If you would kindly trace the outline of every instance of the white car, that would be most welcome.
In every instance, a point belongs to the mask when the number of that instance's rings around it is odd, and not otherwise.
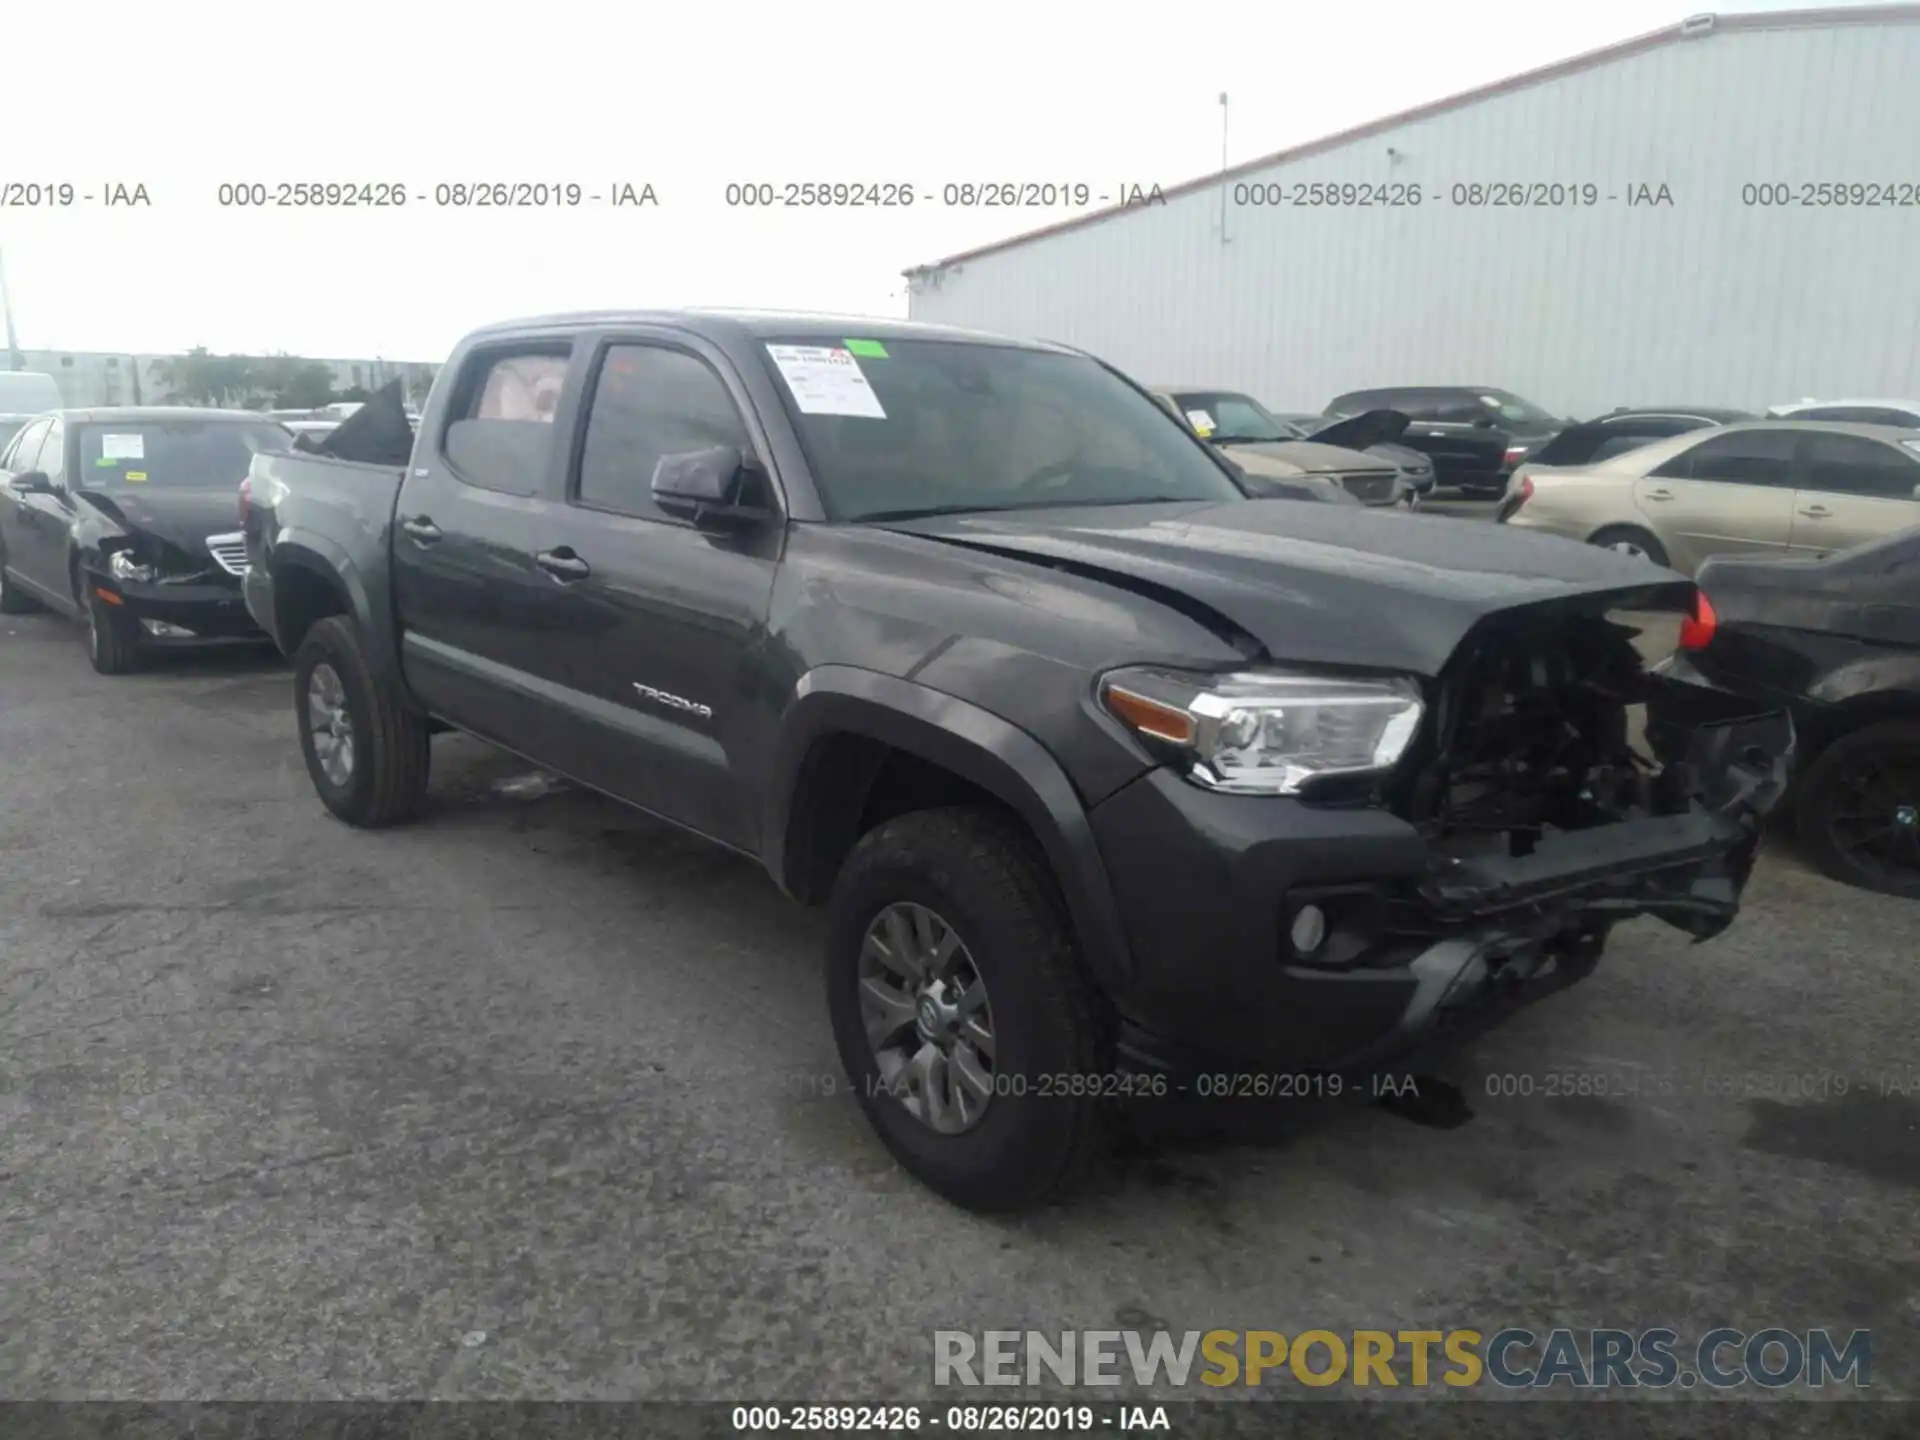
[[[1920,399],[1846,399],[1824,400],[1808,398],[1768,408],[1768,418],[1852,422],[1920,429]]]

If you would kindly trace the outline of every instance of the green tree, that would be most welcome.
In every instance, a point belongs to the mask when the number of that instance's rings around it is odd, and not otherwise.
[[[254,361],[252,380],[257,391],[268,396],[271,407],[286,409],[316,409],[336,399],[331,368],[322,362],[305,359],[283,353]]]
[[[231,355],[215,356],[203,346],[196,347],[185,354],[156,362],[153,370],[166,390],[167,402],[216,406],[240,403],[252,392],[251,361],[248,357]]]

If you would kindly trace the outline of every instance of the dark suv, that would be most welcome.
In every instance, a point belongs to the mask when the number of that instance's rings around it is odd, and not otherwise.
[[[1327,415],[1343,418],[1371,410],[1393,410],[1409,416],[1411,423],[1398,442],[1431,456],[1438,485],[1489,498],[1503,493],[1512,469],[1567,423],[1507,390],[1480,386],[1408,386],[1354,391],[1337,397],[1326,406]]]

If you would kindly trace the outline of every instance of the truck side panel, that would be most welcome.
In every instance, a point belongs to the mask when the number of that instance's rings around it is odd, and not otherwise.
[[[403,471],[291,452],[256,456],[250,476],[252,504],[246,523],[250,568],[245,584],[248,608],[284,652],[292,654],[313,622],[328,613],[350,613],[367,637],[371,662],[402,684],[396,628],[391,607],[389,575],[392,519]]]

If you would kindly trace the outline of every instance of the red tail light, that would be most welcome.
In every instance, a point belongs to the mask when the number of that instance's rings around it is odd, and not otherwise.
[[[237,505],[240,522],[244,526],[249,516],[251,507],[251,478],[242,478],[238,488]]]
[[[1510,465],[1517,463],[1527,452],[1527,446],[1511,446],[1506,449],[1503,462]]]
[[[1700,650],[1706,648],[1712,640],[1717,628],[1717,616],[1705,593],[1697,590],[1694,614],[1682,622],[1678,639],[1678,647],[1683,650]]]

